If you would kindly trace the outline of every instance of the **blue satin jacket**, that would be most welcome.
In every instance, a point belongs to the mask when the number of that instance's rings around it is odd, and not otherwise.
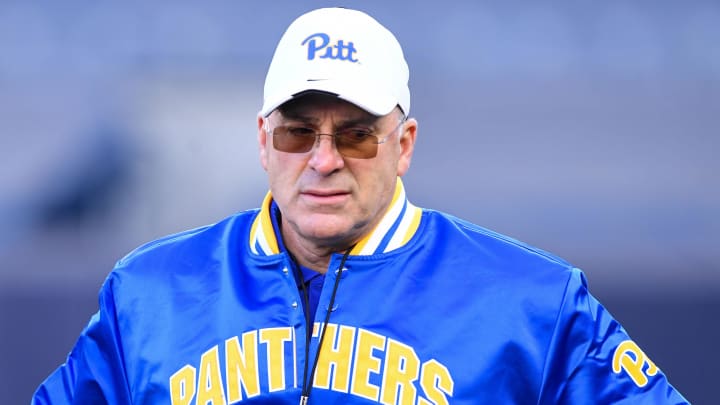
[[[315,359],[321,327],[326,329],[309,404],[679,404],[688,402],[668,383],[667,378],[588,291],[583,273],[554,256],[440,212],[419,209],[408,202],[400,180],[392,203],[379,226],[356,246],[339,272],[341,255],[332,256],[309,343],[309,360]],[[280,251],[270,215],[271,198],[269,194],[260,209],[240,213],[217,224],[161,239],[141,247],[120,261],[101,288],[98,313],[90,320],[64,364],[37,389],[32,404],[224,404],[299,404],[306,353],[306,324],[289,254]],[[337,276],[340,281],[328,324],[322,323]]]

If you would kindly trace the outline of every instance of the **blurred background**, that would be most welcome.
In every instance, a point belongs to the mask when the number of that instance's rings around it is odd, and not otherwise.
[[[299,14],[322,5],[344,5],[365,10],[389,27],[403,44],[411,69],[412,113],[421,124],[413,167],[404,182],[415,205],[440,209],[560,255],[584,270],[593,292],[688,399],[701,405],[717,398],[720,330],[720,136],[720,4],[715,1],[494,1],[417,2],[347,1],[201,2],[92,1],[34,2],[6,0],[0,1],[0,382],[2,403],[26,404],[36,386],[63,360],[97,306],[97,291],[116,260],[137,246],[163,235],[215,222],[238,211],[258,206],[267,188],[258,160],[255,119],[261,104],[264,75],[277,41],[288,24]]]

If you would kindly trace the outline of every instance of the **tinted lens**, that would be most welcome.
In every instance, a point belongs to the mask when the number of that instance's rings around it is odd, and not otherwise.
[[[372,158],[376,156],[378,146],[378,142],[376,137],[365,132],[359,132],[355,130],[349,130],[340,132],[333,137],[335,146],[340,154],[345,157],[364,159]],[[305,153],[312,150],[318,135],[315,131],[305,128],[278,126],[272,130],[273,142],[273,147],[277,150],[290,153]]]
[[[340,154],[346,157],[366,159],[375,157],[377,152],[378,145],[376,137],[366,132],[360,132],[352,130],[339,132],[335,137],[336,146]]]
[[[314,132],[289,131],[287,127],[279,126],[273,130],[273,147],[280,151],[292,153],[304,153],[310,151],[314,145],[316,137]]]

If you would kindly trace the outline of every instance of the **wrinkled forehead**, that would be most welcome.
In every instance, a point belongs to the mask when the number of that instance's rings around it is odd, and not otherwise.
[[[313,91],[295,97],[277,108],[276,112],[286,119],[297,119],[305,121],[317,121],[321,120],[323,116],[330,114],[348,120],[359,121],[371,123],[376,121],[381,117],[372,114],[347,101],[341,99],[332,94]]]

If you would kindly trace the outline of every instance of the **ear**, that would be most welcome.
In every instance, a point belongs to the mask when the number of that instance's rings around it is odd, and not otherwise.
[[[404,128],[399,140],[400,144],[400,155],[397,170],[397,175],[402,176],[407,172],[410,166],[417,134],[418,124],[414,118],[409,118],[403,125]]]
[[[258,115],[257,121],[258,127],[258,133],[257,137],[258,141],[259,149],[260,162],[263,168],[263,169],[267,171],[268,163],[268,152],[267,137],[267,133],[265,129],[265,123],[267,119],[261,115]]]

